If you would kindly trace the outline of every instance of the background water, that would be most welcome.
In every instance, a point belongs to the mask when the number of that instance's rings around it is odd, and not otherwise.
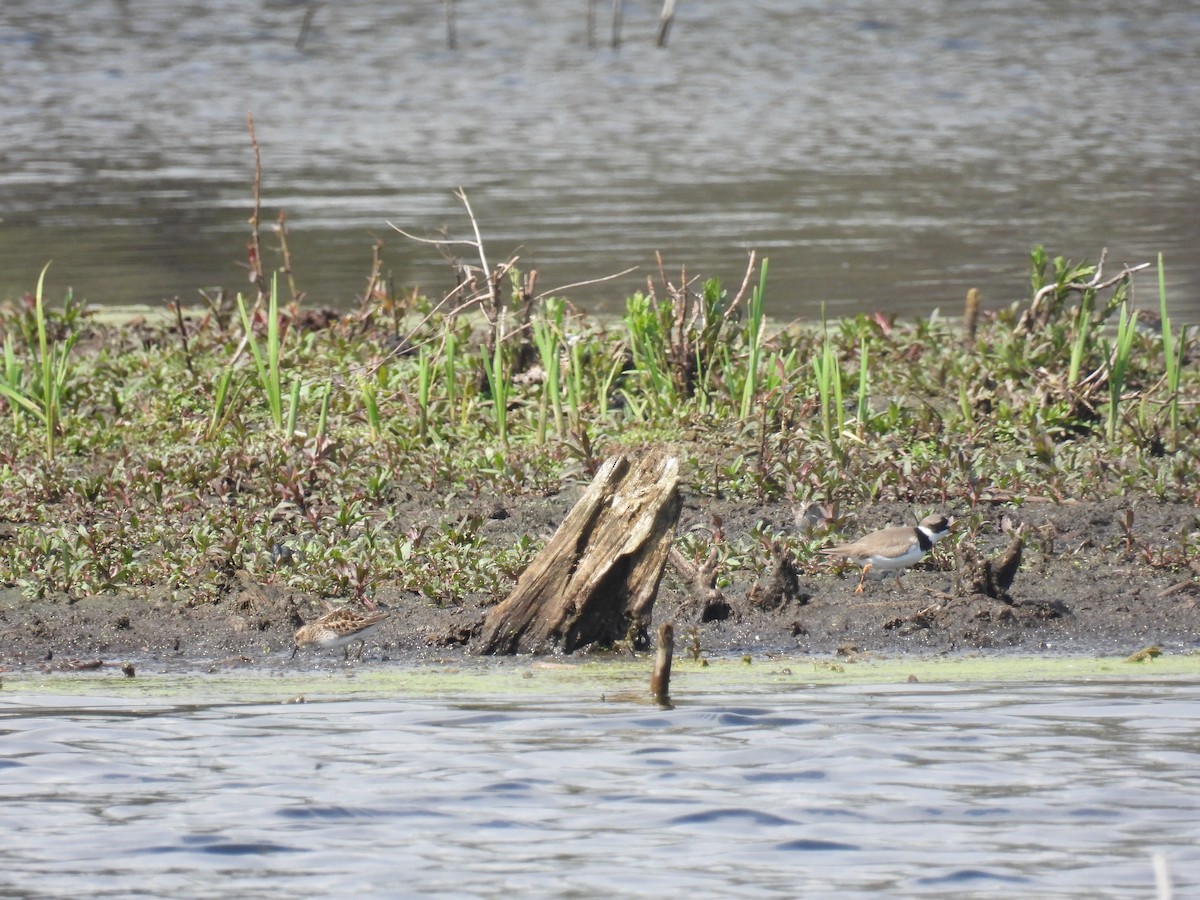
[[[1044,242],[1052,254],[1094,259],[1107,245],[1112,268],[1165,255],[1173,306],[1194,319],[1200,310],[1200,78],[1200,9],[1187,2],[1032,5],[1009,0],[984,3],[784,0],[682,0],[667,49],[652,48],[659,0],[628,0],[620,50],[609,48],[608,2],[598,2],[597,47],[588,48],[585,0],[458,0],[458,50],[447,49],[442,2],[395,3],[343,0],[318,6],[304,47],[295,46],[308,5],[284,0],[94,0],[4,0],[0,13],[0,300],[31,289],[42,264],[52,257],[51,297],[71,286],[92,302],[157,301],[214,284],[242,288],[253,164],[245,117],[253,109],[262,150],[264,220],[287,210],[298,285],[317,303],[351,304],[364,287],[375,235],[396,281],[438,296],[452,285],[451,272],[432,248],[404,242],[385,222],[425,235],[444,225],[458,238],[470,232],[452,189],[467,188],[494,261],[515,252],[544,289],[637,266],[639,271],[612,284],[569,292],[593,311],[612,310],[655,269],[654,250],[662,250],[669,267],[740,283],[748,247],[771,257],[769,308],[782,317],[863,311],[959,311],[966,288],[977,285],[993,308],[1025,295],[1029,247]],[[1137,302],[1156,306],[1152,276]]]
[[[22,696],[9,685],[0,698],[0,886],[5,897],[120,896],[345,896],[1138,897],[1155,897],[1154,852],[1164,854],[1178,898],[1200,892],[1200,682],[1171,682],[791,687],[686,695],[672,711],[589,696],[347,699],[299,704],[194,703]]]

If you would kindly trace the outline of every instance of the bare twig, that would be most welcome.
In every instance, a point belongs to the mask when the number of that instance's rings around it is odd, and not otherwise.
[[[1155,876],[1156,890],[1156,900],[1173,900],[1174,894],[1174,888],[1170,870],[1170,866],[1165,853],[1159,849],[1152,853],[1152,864]]]
[[[1132,267],[1127,265],[1116,275],[1106,280],[1101,281],[1103,268],[1108,251],[1104,247],[1093,276],[1088,282],[1073,282],[1063,286],[1065,291],[1080,292],[1091,290],[1098,291],[1109,287],[1117,283],[1129,275],[1150,267],[1150,262],[1143,263]],[[1033,305],[1037,306],[1046,296],[1053,293],[1057,289],[1057,284],[1049,284],[1044,286],[1038,291],[1033,300]]]
[[[410,331],[409,338],[456,296],[463,297],[461,304],[449,314],[451,318],[477,303],[490,329],[486,345],[490,349],[526,331],[534,303],[538,300],[568,288],[610,280],[635,270],[628,269],[610,276],[570,284],[539,293],[535,292],[537,270],[527,273],[518,289],[520,307],[512,311],[517,324],[509,329],[511,322],[506,325],[505,306],[500,287],[520,258],[513,256],[493,268],[489,261],[479,224],[465,190],[459,187],[454,193],[462,204],[470,221],[474,239],[428,238],[412,234],[391,222],[387,223],[393,230],[414,242],[436,246],[458,270],[459,284]],[[478,269],[457,260],[445,253],[446,248],[455,246],[473,247],[478,255]],[[399,347],[373,365],[376,369],[399,351]],[[482,288],[476,280],[476,273],[486,281]],[[378,275],[373,272],[371,284]]]
[[[387,225],[405,237],[416,242],[440,246],[452,246],[457,245],[476,246],[476,242],[471,240],[462,239],[434,238],[424,238],[410,233],[400,228],[388,220]]]
[[[453,192],[465,208],[475,236],[474,240],[439,238],[435,239],[419,237],[408,232],[389,221],[388,225],[403,236],[416,242],[434,245],[439,247],[458,246],[475,247],[479,257],[482,277],[487,280],[487,296],[490,308],[487,312],[490,322],[501,305],[498,285],[500,280],[515,263],[517,258],[513,257],[497,268],[496,273],[491,271],[478,223],[465,190],[460,187]]]
[[[612,25],[611,48],[616,49],[620,46],[621,40],[621,31],[623,15],[623,0],[613,0],[612,7]]]
[[[1156,599],[1161,599],[1172,594],[1191,586],[1195,583],[1191,577],[1187,579],[1176,583],[1155,593],[1153,596]]]
[[[374,297],[381,278],[383,241],[377,238],[372,247],[372,263],[365,291],[362,300],[362,307],[360,311],[360,318],[365,318],[367,309]]]
[[[665,265],[660,251],[656,250],[655,253],[660,279],[664,285],[664,289],[670,290],[670,283],[665,273]]]
[[[1088,282],[1071,282],[1060,287],[1063,292],[1084,293],[1090,291],[1099,291],[1112,286],[1140,271],[1150,267],[1152,263],[1148,262],[1132,266],[1125,265],[1118,274],[1106,280],[1102,280],[1103,267],[1109,251],[1104,247],[1097,263],[1094,275]],[[1030,306],[1022,315],[1015,329],[1018,334],[1027,333],[1040,324],[1045,324],[1046,313],[1042,310],[1042,305],[1046,298],[1055,294],[1060,288],[1057,282],[1045,285],[1036,292]]]
[[[494,312],[500,310],[500,301],[497,284],[499,275],[495,278],[492,277],[478,223],[464,189],[460,187],[454,193],[463,204],[470,220],[475,237],[475,244],[480,258],[481,270],[485,278],[489,279],[488,284],[491,307]],[[506,266],[511,268],[511,262]]]
[[[293,303],[298,303],[302,297],[297,292],[286,235],[287,233],[285,212],[280,210],[275,228],[280,242],[280,250],[283,262],[283,271],[287,279],[289,290]]]
[[[638,267],[634,266],[613,274],[583,281],[557,286],[550,290],[542,292],[536,295],[535,300],[539,300],[573,288],[587,286],[612,280],[618,278],[636,271]]]
[[[385,364],[405,351],[406,346],[412,346],[412,337],[457,294],[468,286],[465,282],[454,289],[440,301],[415,325],[410,329],[405,337],[398,341],[391,351],[371,364],[360,367],[352,367],[350,371],[361,369],[364,375],[368,377],[374,374]],[[453,318],[477,303],[478,297],[472,296],[465,301],[447,313],[446,318]]]
[[[490,351],[502,344],[505,339],[521,332],[522,328],[518,327],[505,334],[505,310],[500,290],[501,282],[513,268],[518,260],[515,255],[493,269],[489,263],[479,224],[465,190],[460,187],[453,192],[463,205],[471,224],[475,240],[440,240],[416,238],[389,222],[392,228],[404,235],[420,242],[434,244],[444,251],[447,246],[462,245],[474,247],[479,257],[479,274],[485,281],[486,287],[482,290],[477,289],[471,267],[459,263],[460,286],[471,291],[465,307],[477,302],[491,329],[485,346]]]
[[[749,253],[748,264],[744,278],[738,292],[723,314],[723,320],[729,320],[743,300],[750,285],[756,261],[756,251],[752,250]]]
[[[1149,261],[1135,266],[1125,266],[1119,274],[1103,282],[1099,283],[1094,286],[1096,290],[1101,290],[1109,287],[1130,275],[1148,268],[1152,265]]]
[[[722,592],[715,586],[719,557],[718,550],[714,547],[703,564],[697,565],[688,560],[674,545],[668,552],[668,561],[691,586],[702,610],[714,602],[725,602]]]

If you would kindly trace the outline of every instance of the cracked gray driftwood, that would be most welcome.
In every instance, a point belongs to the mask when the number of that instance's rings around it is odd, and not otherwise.
[[[590,644],[608,645],[626,639],[636,647],[649,647],[648,626],[681,506],[678,490],[678,458],[653,451],[633,461],[623,455],[607,460],[553,537],[523,573],[511,594],[485,616],[477,650],[488,654],[539,653],[557,649],[568,653]]]

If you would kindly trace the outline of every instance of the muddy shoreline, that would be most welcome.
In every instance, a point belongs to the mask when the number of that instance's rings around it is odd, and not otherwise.
[[[677,657],[776,654],[846,657],[862,654],[930,656],[969,652],[1062,655],[1126,655],[1152,645],[1168,654],[1200,652],[1200,586],[1193,571],[1171,555],[1182,535],[1195,530],[1197,513],[1193,504],[1127,497],[1103,502],[996,504],[983,509],[972,532],[951,537],[898,584],[891,578],[870,580],[863,595],[855,595],[856,570],[838,571],[825,560],[799,559],[798,591],[774,607],[763,603],[756,578],[744,572],[721,590],[729,606],[727,617],[714,620],[679,573],[668,567],[655,606],[654,622],[675,622]],[[344,663],[341,651],[305,650],[291,660],[293,630],[325,609],[319,597],[287,587],[285,570],[267,573],[234,572],[217,602],[189,603],[154,585],[76,599],[55,596],[33,601],[14,588],[0,590],[0,670],[15,672],[71,670],[78,666],[127,662],[152,670],[197,671],[252,665],[299,669],[432,663],[472,658],[472,637],[487,607],[480,596],[439,605],[422,596],[381,583],[372,595],[375,603],[392,613],[358,662]],[[1011,602],[953,594],[957,544],[968,543],[984,555],[997,553],[1009,539],[1000,530],[1001,518],[1027,526],[1025,561],[1011,589]],[[711,527],[716,515],[727,538],[761,529],[795,529],[794,512],[787,504],[755,504],[691,496],[686,492],[677,534]],[[489,506],[483,531],[488,541],[504,543],[523,533],[543,542],[572,505],[581,487],[573,486],[552,497],[509,497]],[[861,531],[905,521],[912,512],[899,504],[883,504],[857,512],[848,528]],[[412,518],[434,521],[448,513],[414,508]],[[604,654],[584,651],[575,658]]]

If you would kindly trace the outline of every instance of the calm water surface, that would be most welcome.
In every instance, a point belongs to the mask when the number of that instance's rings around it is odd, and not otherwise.
[[[94,302],[155,302],[212,285],[242,288],[253,167],[245,116],[254,111],[262,150],[264,219],[287,211],[297,280],[314,302],[350,305],[365,283],[375,236],[397,283],[440,296],[454,281],[434,249],[402,241],[385,222],[427,235],[444,225],[457,238],[470,233],[452,189],[468,189],[494,261],[517,253],[522,268],[538,268],[543,289],[639,267],[617,283],[570,293],[594,311],[612,310],[655,269],[654,250],[662,250],[669,266],[740,283],[749,247],[772,259],[768,309],[782,317],[865,311],[959,311],[966,288],[978,285],[992,307],[1024,296],[1029,246],[1044,242],[1053,254],[1092,259],[1107,245],[1114,266],[1166,257],[1172,303],[1194,321],[1200,316],[1200,8],[1188,2],[1055,4],[780,0],[683,0],[668,49],[652,48],[659,0],[627,1],[622,47],[608,47],[607,3],[601,1],[596,47],[588,48],[584,0],[460,0],[457,50],[447,49],[441,2],[387,3],[353,0],[319,4],[303,47],[296,47],[307,4],[282,0],[93,0],[6,0],[0,7],[0,300],[31,289],[42,264],[52,257],[51,297],[71,286]],[[1138,303],[1157,304],[1152,277]]]
[[[673,711],[588,697],[477,697],[464,702],[405,698],[243,705],[23,696],[9,688],[0,697],[0,889],[8,897],[115,896],[467,896],[574,897],[655,896],[1154,897],[1153,853],[1165,854],[1178,898],[1200,893],[1200,682],[1170,682],[775,688],[689,697]]]

